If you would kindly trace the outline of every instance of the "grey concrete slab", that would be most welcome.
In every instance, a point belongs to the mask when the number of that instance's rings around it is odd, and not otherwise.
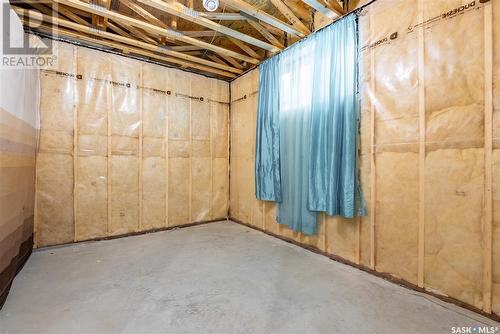
[[[107,241],[91,242],[40,250],[35,252],[14,282],[11,293],[0,315],[0,333],[312,333],[451,333],[453,327],[478,326],[500,326],[496,322],[429,296],[406,289],[366,273],[235,223],[221,222],[193,227]]]

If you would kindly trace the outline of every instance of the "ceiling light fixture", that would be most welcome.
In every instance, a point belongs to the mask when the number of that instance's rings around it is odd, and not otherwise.
[[[218,8],[219,4],[219,0],[203,0],[203,5],[206,10],[212,12],[214,11]]]

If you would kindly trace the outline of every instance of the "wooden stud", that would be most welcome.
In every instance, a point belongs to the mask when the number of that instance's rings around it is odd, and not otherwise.
[[[213,102],[210,102],[210,98],[207,98],[207,101],[201,103],[208,103],[209,113],[209,135],[210,157],[210,190],[211,188],[210,195],[210,219],[216,218],[213,214],[214,210],[213,209],[214,180],[213,165],[214,154],[213,141],[213,114],[214,110],[213,109]],[[216,84],[212,80],[211,85]],[[215,91],[212,88],[211,91]]]
[[[73,52],[73,66],[75,77],[71,80],[73,80],[73,141],[73,201],[74,233],[74,242],[78,241],[77,240],[77,217],[78,199],[77,201],[78,185],[77,181],[78,179],[78,109],[77,105],[78,97],[78,90],[76,78],[77,70],[77,49],[78,48],[74,47]]]
[[[107,93],[107,155],[107,206],[108,228],[108,235],[112,235],[112,185],[111,181],[112,163],[112,126],[111,128],[112,116],[111,110],[112,106],[111,99],[112,94],[110,85],[107,85],[106,91]]]
[[[165,199],[165,226],[169,228],[169,184],[170,180],[169,175],[169,130],[170,108],[170,96],[167,94],[165,94],[166,113],[165,118],[164,146],[165,164],[165,190],[166,194]],[[168,91],[168,85],[170,84],[170,80],[168,84],[167,82],[167,87],[164,87],[165,91]],[[170,75],[167,77],[170,79]]]
[[[138,157],[139,163],[138,170],[139,200],[139,223],[138,225],[139,231],[142,231],[143,223],[143,103],[144,86],[143,73],[143,65],[141,62],[140,67],[140,87],[137,88],[139,95],[139,140]]]
[[[262,228],[263,230],[267,230],[266,225],[266,201],[262,201],[262,213],[263,211],[262,218]]]
[[[103,18],[103,30],[105,31],[107,30],[108,18],[104,17]],[[111,1],[113,0],[104,0],[105,2],[105,8],[109,10],[111,5]]]
[[[493,108],[493,21],[492,2],[484,3],[484,70],[485,76],[484,80],[485,120],[484,134],[485,170],[485,182],[484,195],[485,199],[483,237],[484,241],[483,250],[483,310],[488,313],[492,313],[492,253],[493,215],[492,192],[492,163],[493,143],[492,136]]]
[[[418,239],[418,264],[417,283],[419,287],[424,288],[424,282],[425,240],[425,176],[426,140],[426,122],[425,99],[425,58],[424,27],[423,25],[419,28],[418,35],[418,80],[419,100],[418,104],[419,122],[419,208]],[[418,12],[419,22],[424,22],[423,7],[423,0],[419,0],[418,5]]]
[[[376,82],[375,81],[375,56],[372,48],[370,51],[370,66],[371,80],[370,84],[372,92],[372,99],[370,109],[371,150],[370,169],[371,196],[370,203],[371,201],[370,212],[370,266],[374,271],[376,260],[376,234],[375,236],[376,229],[375,225],[376,219],[375,220],[376,210],[376,158],[375,135],[375,122],[376,112],[374,99],[375,99]],[[370,11],[370,25],[371,37],[374,37],[373,24],[373,15]]]
[[[325,212],[322,212],[321,215],[322,215],[321,217],[323,224],[323,232],[324,236],[323,241],[323,249],[326,254],[328,251],[328,238],[327,217]]]
[[[192,221],[192,163],[193,149],[192,144],[193,146],[192,133],[192,108],[193,100],[189,99],[189,196],[189,223],[193,222]],[[190,76],[190,88],[189,95],[191,95],[192,91],[192,87],[191,82],[192,78]]]
[[[356,225],[356,240],[355,259],[355,263],[359,265],[361,261],[361,219],[360,217],[356,217],[354,218]]]

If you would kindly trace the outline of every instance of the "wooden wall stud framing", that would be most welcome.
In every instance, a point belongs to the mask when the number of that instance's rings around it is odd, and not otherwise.
[[[358,217],[353,218],[355,219],[356,227],[356,240],[355,259],[355,263],[359,265],[361,262],[361,217],[358,216]]]
[[[376,114],[375,105],[375,92],[376,88],[375,77],[375,57],[374,50],[370,49],[370,66],[371,80],[370,84],[372,93],[370,107],[370,133],[371,137],[370,170],[370,181],[371,185],[370,208],[370,268],[375,270],[376,253],[376,239],[375,235],[376,229],[375,225],[376,203],[376,161],[375,157],[376,153],[375,140],[375,118]],[[373,15],[370,11],[369,17],[370,21],[370,34],[372,38],[374,36],[373,23]]]
[[[139,213],[138,230],[142,232],[143,222],[143,98],[144,90],[143,69],[143,65],[141,62],[140,67],[140,76],[139,80],[140,84],[140,87],[137,87],[139,98],[139,143],[138,158],[139,162],[138,171],[139,201]]]
[[[266,201],[262,201],[262,213],[263,211],[262,218],[262,228],[263,230],[267,230],[266,227]]]
[[[75,77],[69,80],[73,81],[73,135],[73,211],[74,237],[73,239],[76,243],[77,239],[77,209],[78,207],[77,198],[78,186],[77,188],[78,172],[78,109],[77,105],[78,101],[78,91],[77,80],[76,76],[78,67],[77,66],[77,47],[73,47],[73,69]]]
[[[111,162],[112,158],[112,133],[111,129],[112,115],[112,98],[111,85],[107,84],[106,90],[107,94],[106,105],[107,103],[107,206],[108,228],[108,235],[112,234],[112,201],[112,197],[111,190],[112,192],[111,176],[112,166]]]
[[[483,230],[483,252],[483,310],[488,313],[492,313],[492,231],[493,227],[492,196],[492,128],[493,106],[493,24],[492,2],[484,3],[484,70],[485,76],[484,80],[485,120],[484,135],[485,173],[484,204],[485,216]]]
[[[418,85],[419,99],[418,103],[419,125],[419,210],[418,233],[418,264],[417,283],[420,288],[424,288],[424,272],[425,250],[425,169],[426,147],[426,121],[425,98],[425,33],[423,22],[424,22],[424,12],[423,8],[424,4],[424,0],[418,0],[418,22],[422,24],[418,32]]]
[[[169,175],[169,124],[170,102],[169,94],[165,94],[165,120],[164,127],[165,125],[164,136],[164,146],[165,168],[165,226],[168,227],[170,226],[169,219],[169,184],[170,180]],[[164,88],[167,93],[169,90],[168,86],[170,83],[170,79],[165,88]],[[172,78],[169,74],[168,79]]]
[[[192,162],[193,150],[192,143],[193,145],[192,136],[192,104],[194,103],[193,99],[188,98],[189,104],[189,203],[188,207],[189,213],[189,221],[187,222],[191,223],[192,221]],[[191,95],[192,93],[192,75],[190,75],[189,78],[190,81],[189,92],[188,94]]]
[[[209,136],[210,158],[210,186],[211,192],[210,190],[209,207],[209,219],[214,219],[214,212],[213,207],[214,203],[213,199],[214,193],[214,183],[213,162],[215,157],[214,154],[215,151],[213,147],[214,142],[212,138],[213,136],[213,120],[214,118],[212,114],[217,111],[213,106],[220,107],[216,103],[210,101],[210,98],[206,98],[206,102],[200,102],[203,103],[207,103],[209,110]],[[210,85],[217,84],[213,80]]]

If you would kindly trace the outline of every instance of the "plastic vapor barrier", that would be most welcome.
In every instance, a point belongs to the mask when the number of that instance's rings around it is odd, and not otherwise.
[[[126,234],[198,222],[225,218],[228,212],[228,86],[226,82],[65,43],[59,42],[57,68],[42,69],[41,130],[40,150],[37,163],[37,175],[36,246],[45,246]]]
[[[350,261],[399,278],[438,294],[448,296],[481,310],[500,314],[500,158],[500,27],[500,0],[437,0],[379,0],[362,10],[359,19],[360,47],[360,96],[361,118],[360,132],[361,154],[360,165],[363,193],[368,203],[369,215],[358,220],[348,220],[335,217],[321,217],[318,235],[313,237],[303,236],[275,223],[274,204],[257,201],[254,197],[253,180],[255,128],[247,129],[247,123],[255,124],[258,78],[257,69],[231,82],[231,217],[303,243],[309,244]]]

